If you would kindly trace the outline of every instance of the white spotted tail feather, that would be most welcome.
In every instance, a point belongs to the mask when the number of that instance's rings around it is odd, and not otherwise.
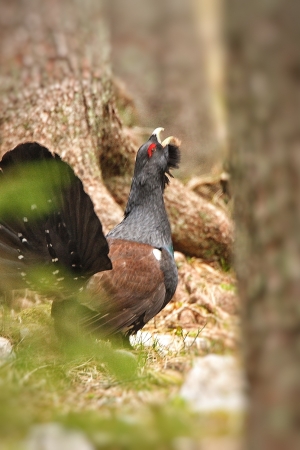
[[[3,193],[9,183],[13,184],[22,171],[26,175],[28,171],[28,189],[24,204],[21,209],[13,207],[8,211],[0,210],[0,290],[22,288],[28,286],[35,288],[32,284],[30,273],[34,268],[38,270],[45,269],[51,277],[51,282],[55,288],[63,281],[67,275],[83,284],[85,280],[95,273],[104,270],[111,269],[111,264],[108,254],[108,245],[103,233],[101,223],[95,213],[91,199],[84,191],[82,183],[67,163],[63,162],[58,155],[50,153],[48,149],[36,143],[23,143],[4,155],[0,163],[0,188]],[[43,178],[43,191],[47,197],[41,199],[40,192],[40,185],[37,189],[34,181]]]

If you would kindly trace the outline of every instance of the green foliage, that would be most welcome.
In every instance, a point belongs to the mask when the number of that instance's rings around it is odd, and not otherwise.
[[[17,315],[12,316],[6,326],[6,335],[14,341],[15,359],[0,368],[0,432],[3,442],[17,442],[27,434],[33,424],[57,421],[69,428],[75,428],[83,430],[99,448],[136,449],[142,442],[146,448],[168,448],[167,443],[177,436],[192,434],[191,413],[184,414],[182,406],[153,404],[145,405],[137,400],[143,392],[166,388],[172,384],[169,378],[163,379],[162,374],[149,370],[145,354],[140,357],[139,352],[116,349],[109,343],[82,337],[81,345],[73,344],[63,345],[55,336],[49,314],[49,303],[25,310]],[[131,400],[122,402],[122,397],[126,396],[131,391]],[[25,329],[27,330],[25,337],[21,337]],[[19,338],[16,330],[19,325]],[[99,409],[97,403],[104,405]]]
[[[9,170],[5,177],[0,178],[1,183],[0,210],[2,217],[9,217],[13,211],[18,211],[18,214],[23,215],[28,218],[35,217],[48,213],[58,206],[53,200],[53,187],[56,181],[57,185],[65,184],[67,187],[68,179],[65,175],[66,170],[63,165],[58,165],[53,161],[47,161],[47,167],[40,163],[30,164],[25,164],[21,167],[17,167]],[[53,181],[53,186],[49,187],[49,172],[51,172],[51,177]],[[48,202],[51,197],[52,202]]]
[[[231,270],[231,266],[229,262],[223,258],[220,258],[219,262],[221,267],[224,272],[229,272]]]
[[[236,290],[236,286],[232,284],[225,283],[221,283],[220,285],[222,289],[226,290],[227,291],[234,291]]]
[[[82,336],[80,346],[77,340],[67,345],[60,341],[55,334],[50,314],[50,304],[46,303],[9,315],[6,319],[5,334],[14,344],[15,359],[0,368],[0,430],[1,442],[9,448],[15,448],[29,433],[33,425],[54,422],[62,424],[66,429],[83,431],[97,449],[135,450],[142,447],[146,449],[176,449],[178,442],[186,439],[195,443],[208,433],[216,436],[229,432],[225,425],[228,417],[195,413],[177,396],[182,380],[179,372],[164,370],[166,359],[158,349],[140,346],[138,350],[117,349],[110,343]]]

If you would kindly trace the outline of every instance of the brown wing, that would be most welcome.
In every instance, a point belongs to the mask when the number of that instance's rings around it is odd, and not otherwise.
[[[88,319],[88,325],[95,329],[100,328],[109,332],[115,332],[122,331],[129,334],[136,332],[140,328],[160,311],[164,303],[166,292],[164,281],[164,275],[160,267],[157,251],[153,252],[153,246],[123,240],[111,239],[109,243],[110,249],[109,255],[114,269],[110,271],[98,273],[92,277],[87,286],[89,296],[82,303],[95,312],[94,317]]]

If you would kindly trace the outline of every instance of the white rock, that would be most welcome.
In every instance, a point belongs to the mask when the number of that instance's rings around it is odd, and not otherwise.
[[[240,411],[244,410],[246,406],[245,389],[246,385],[242,370],[235,358],[231,356],[223,356],[214,354],[210,354],[204,357],[200,357],[195,360],[194,366],[188,374],[186,379],[181,389],[180,395],[191,404],[192,407],[198,411]]]
[[[28,437],[25,442],[25,449],[28,450],[95,450],[95,447],[91,444],[83,433],[79,431],[66,429],[61,425],[57,423],[49,423],[47,424],[37,425],[32,428]]]
[[[0,337],[0,367],[6,363],[14,359],[15,358],[15,354],[14,354],[12,345],[8,339],[3,337]]]
[[[138,331],[136,335],[130,336],[130,342],[132,346],[142,345],[148,347],[154,347],[160,352],[164,355],[171,353],[177,353],[185,349],[191,348],[195,348],[203,350],[207,350],[209,346],[208,341],[204,338],[197,337],[195,338],[187,336],[188,337],[181,337],[168,334],[151,333],[147,331]]]

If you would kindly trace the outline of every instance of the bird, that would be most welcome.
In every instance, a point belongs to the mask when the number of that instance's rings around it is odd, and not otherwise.
[[[24,191],[25,200],[16,205],[12,203],[9,208],[0,208],[0,285],[2,291],[24,288],[45,292],[53,298],[51,312],[58,335],[70,338],[77,327],[107,338],[120,335],[125,339],[136,333],[168,304],[174,295],[178,282],[178,274],[174,256],[170,225],[164,202],[164,191],[172,176],[171,170],[180,167],[180,140],[171,136],[162,141],[161,134],[165,129],[160,127],[155,129],[149,139],[138,149],[129,196],[122,221],[105,236],[101,222],[94,210],[93,202],[84,189],[82,182],[70,166],[55,153],[36,142],[24,142],[4,154],[0,163],[0,189],[3,193],[16,179]]]

